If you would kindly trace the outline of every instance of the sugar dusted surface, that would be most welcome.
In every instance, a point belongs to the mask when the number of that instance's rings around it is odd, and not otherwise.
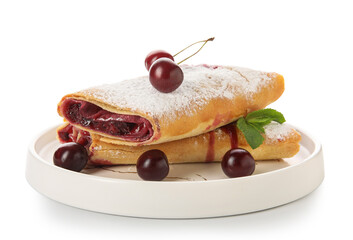
[[[292,134],[294,134],[294,132],[292,128],[286,124],[282,124],[275,122],[271,122],[271,123],[265,126],[264,129],[265,129],[266,141],[267,143],[271,143],[275,142],[279,140],[282,141],[289,137]]]
[[[244,96],[250,100],[252,95],[257,92],[271,81],[271,78],[264,72],[257,71],[238,67],[220,67],[200,65],[198,66],[189,66],[183,65],[182,68],[184,75],[184,80],[181,86],[175,91],[171,93],[162,93],[153,88],[149,81],[148,76],[127,80],[114,84],[104,85],[85,90],[85,94],[88,94],[107,103],[117,107],[145,113],[155,117],[160,117],[164,116],[172,119],[177,118],[179,114],[193,115],[198,110],[203,108],[212,99],[216,98],[233,99],[235,94]]]

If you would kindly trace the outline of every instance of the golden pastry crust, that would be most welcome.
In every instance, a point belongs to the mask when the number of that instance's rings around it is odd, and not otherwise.
[[[158,149],[162,151],[167,155],[169,163],[209,162],[210,161],[221,161],[224,154],[232,147],[231,144],[234,139],[223,127],[207,133],[200,135],[171,142],[168,142],[155,145],[135,146],[118,145],[104,142],[100,140],[100,136],[96,135],[92,135],[93,142],[90,147],[91,157],[91,162],[95,164],[102,165],[131,164],[135,164],[139,156],[146,151],[153,149]],[[243,135],[239,130],[235,128],[235,122],[227,126],[232,125],[236,131],[237,147],[247,149],[256,160],[267,160],[284,158],[288,158],[294,156],[299,151],[300,147],[299,143],[301,139],[300,133],[293,129],[287,129],[285,135],[280,135],[276,137],[266,135],[264,143],[260,147],[253,149],[248,145]],[[214,144],[210,143],[212,138],[214,138]],[[282,127],[290,128],[287,126],[277,126]]]
[[[219,83],[209,87],[215,88],[219,87],[219,92],[223,88],[233,95],[229,98],[218,96],[204,100],[205,104],[196,108],[196,111],[186,114],[184,109],[173,109],[171,112],[159,115],[152,112],[147,112],[138,108],[134,109],[122,105],[115,101],[107,101],[103,96],[108,95],[103,88],[92,88],[75,93],[66,95],[62,99],[58,105],[58,113],[63,116],[60,106],[63,101],[68,98],[87,101],[96,105],[106,110],[114,113],[140,116],[149,120],[152,125],[153,135],[150,139],[140,142],[127,141],[118,137],[113,137],[100,132],[93,131],[78,125],[74,126],[84,130],[89,131],[101,136],[100,142],[122,145],[135,146],[158,144],[187,138],[199,135],[230,123],[252,111],[263,109],[269,104],[277,100],[282,94],[284,90],[284,80],[281,75],[274,73],[267,73],[233,67],[223,67],[223,69],[228,69],[229,72],[238,74],[239,79],[243,81],[250,81],[246,74],[251,71],[266,79],[265,83],[260,81],[261,86],[254,86],[255,90],[248,97],[245,92],[240,92],[238,87],[231,82],[227,85],[215,86]],[[188,104],[193,107],[199,103],[191,101]],[[222,79],[218,79],[220,84],[223,84]],[[208,88],[201,83],[200,87]],[[142,96],[147,98],[150,96]]]

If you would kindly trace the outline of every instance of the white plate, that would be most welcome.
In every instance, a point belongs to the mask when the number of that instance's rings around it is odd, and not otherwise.
[[[223,173],[219,163],[207,163],[171,165],[168,177],[163,181],[159,182],[143,181],[138,178],[135,165],[94,168],[88,168],[79,173],[67,170],[53,165],[52,157],[59,144],[55,137],[55,126],[39,135],[30,145],[27,158],[26,177],[30,185],[39,192],[48,197],[62,203],[72,206],[93,211],[119,215],[156,218],[200,218],[233,215],[247,213],[266,209],[285,204],[300,198],[308,194],[318,187],[324,178],[324,166],[321,145],[304,132],[299,130],[302,136],[300,152],[294,157],[289,159],[269,161],[258,161],[253,176],[229,179]]]

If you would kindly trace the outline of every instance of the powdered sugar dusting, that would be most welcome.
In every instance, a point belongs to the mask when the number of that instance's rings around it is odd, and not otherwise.
[[[277,140],[282,141],[289,137],[292,134],[294,134],[294,132],[292,128],[286,124],[282,124],[275,122],[271,122],[271,123],[267,125],[264,127],[266,136],[266,142],[269,143],[279,141]]]
[[[212,99],[216,98],[233,99],[235,94],[242,95],[251,101],[251,96],[272,80],[266,73],[238,67],[221,67],[201,65],[199,66],[189,66],[183,65],[182,68],[184,75],[184,80],[182,84],[178,89],[171,93],[162,93],[158,91],[151,85],[147,76],[127,80],[113,84],[99,86],[91,89],[85,90],[85,94],[89,94],[98,99],[118,107],[142,112],[150,115],[154,117],[166,116],[171,119],[178,118],[177,114],[184,114],[191,115],[206,105]]]

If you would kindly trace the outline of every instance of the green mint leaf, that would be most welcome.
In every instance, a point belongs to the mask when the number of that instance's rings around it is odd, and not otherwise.
[[[264,128],[261,124],[257,124],[251,123],[248,122],[248,124],[252,126],[258,130],[259,132],[264,133],[265,133],[265,129]]]
[[[263,117],[265,118],[260,119],[262,118],[253,118],[249,120],[246,120],[247,122],[252,124],[255,125],[262,127],[263,127],[272,122],[272,119],[271,118]]]
[[[250,123],[255,123],[260,124],[263,126],[267,125],[268,124],[272,121],[275,121],[282,124],[283,123],[286,121],[282,113],[279,112],[273,109],[267,108],[268,109],[263,109],[255,111],[250,113],[246,116],[245,120]]]
[[[264,126],[268,125],[273,121],[275,121],[282,124],[285,120],[283,114],[273,109],[263,109],[249,113],[246,117],[242,117],[238,119],[237,124],[238,129],[243,133],[246,140],[251,147],[251,148],[255,149],[261,145],[265,138],[261,135],[266,133],[265,132]]]
[[[247,123],[247,122],[244,117],[242,117],[237,120],[237,126],[239,130],[243,133],[246,140],[253,150],[254,149],[258,147],[263,143],[264,139],[264,138],[261,134],[258,129],[251,124]]]

